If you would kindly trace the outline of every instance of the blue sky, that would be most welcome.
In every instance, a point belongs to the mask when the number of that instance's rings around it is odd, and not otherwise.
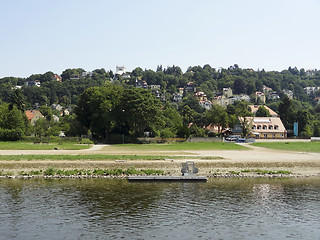
[[[320,22],[320,0],[196,0],[165,0],[159,1],[143,0],[0,0],[0,30],[1,34],[0,77],[8,76],[27,77],[34,73],[43,73],[50,71],[60,74],[64,69],[81,67],[88,71],[100,68],[115,71],[116,65],[125,65],[130,72],[136,67],[156,70],[157,65],[169,66],[178,65],[184,71],[190,66],[209,64],[216,68],[226,68],[234,64],[244,68],[275,70],[281,71],[289,66],[308,69],[320,68],[320,32],[318,26]]]

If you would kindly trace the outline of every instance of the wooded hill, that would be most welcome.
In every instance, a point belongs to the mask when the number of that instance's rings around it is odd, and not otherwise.
[[[9,103],[21,110],[33,109],[39,107],[50,106],[58,103],[64,107],[79,105],[86,94],[84,90],[104,92],[99,87],[108,89],[112,86],[119,86],[118,93],[132,89],[131,96],[138,96],[137,86],[153,94],[144,95],[141,89],[139,94],[153,100],[159,111],[154,116],[160,116],[167,118],[164,114],[172,113],[177,122],[171,125],[163,119],[161,124],[152,122],[138,131],[133,131],[122,121],[110,119],[108,132],[141,135],[144,130],[152,131],[155,135],[170,136],[177,136],[179,132],[186,132],[187,127],[193,135],[209,135],[202,127],[214,120],[207,116],[212,115],[212,111],[217,111],[218,107],[214,105],[212,110],[207,110],[199,105],[199,100],[194,96],[195,92],[186,92],[187,83],[194,82],[196,92],[204,92],[209,101],[221,94],[223,88],[231,88],[234,94],[245,94],[251,97],[251,103],[256,104],[262,103],[252,95],[256,92],[265,92],[267,105],[279,114],[287,129],[292,129],[293,121],[299,121],[300,133],[305,136],[319,136],[320,108],[319,100],[320,94],[320,71],[291,68],[280,72],[248,69],[242,69],[236,64],[226,69],[214,69],[210,65],[189,67],[186,72],[182,72],[181,67],[175,66],[165,68],[158,66],[156,71],[143,69],[138,67],[131,72],[123,74],[118,74],[102,69],[97,69],[91,72],[87,72],[83,69],[68,69],[62,72],[60,76],[52,72],[47,72],[43,74],[34,74],[27,78],[7,77],[0,79],[0,95],[2,103]],[[236,113],[236,103],[220,110],[228,115],[229,120],[223,120],[230,126]],[[78,119],[78,124],[82,122],[86,129],[92,131],[91,127],[80,118],[81,113],[78,106],[77,116],[73,115],[67,118]],[[182,101],[174,101],[174,95],[182,90]],[[103,138],[108,127],[104,126],[96,137]],[[125,111],[121,98],[116,108]],[[293,93],[293,100],[286,97],[288,92]],[[69,132],[70,135],[80,134]],[[144,85],[137,85],[141,81]],[[280,97],[267,97],[271,95]],[[192,128],[188,128],[192,122]]]

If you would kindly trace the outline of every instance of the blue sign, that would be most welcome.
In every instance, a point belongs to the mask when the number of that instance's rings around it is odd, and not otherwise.
[[[298,136],[298,122],[294,122],[294,136]]]

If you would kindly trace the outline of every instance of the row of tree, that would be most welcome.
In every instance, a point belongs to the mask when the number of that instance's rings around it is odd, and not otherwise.
[[[85,70],[80,68],[74,69],[67,69],[61,73],[62,82],[58,82],[53,80],[54,72],[47,72],[43,74],[34,74],[27,78],[7,77],[0,79],[0,96],[2,101],[9,102],[10,96],[13,90],[17,85],[22,87],[22,93],[26,99],[26,108],[32,108],[36,103],[39,105],[50,105],[58,102],[62,104],[77,104],[79,95],[87,88],[95,86],[102,86],[107,82],[111,81],[118,85],[125,87],[134,86],[137,79],[141,79],[147,82],[148,85],[161,85],[161,91],[168,94],[170,101],[170,94],[177,92],[177,89],[186,86],[188,82],[193,82],[197,85],[197,90],[205,92],[209,99],[226,87],[232,88],[234,93],[238,94],[242,93],[250,95],[256,91],[263,91],[263,85],[270,87],[281,96],[283,95],[282,90],[286,89],[291,90],[294,94],[294,98],[311,108],[315,103],[313,99],[320,96],[320,91],[308,96],[304,88],[311,87],[320,86],[320,71],[315,70],[307,72],[303,69],[291,68],[280,72],[274,71],[267,72],[263,70],[242,69],[236,64],[226,69],[214,69],[210,65],[189,67],[184,74],[179,66],[174,66],[165,68],[158,66],[156,71],[150,70],[144,70],[138,66],[129,74],[129,78],[118,75],[115,76],[113,72],[102,69],[96,69],[91,74],[86,74]],[[32,87],[25,85],[25,82],[39,80],[41,83],[41,87]]]

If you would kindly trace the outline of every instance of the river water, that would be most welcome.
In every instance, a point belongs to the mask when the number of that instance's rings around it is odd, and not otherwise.
[[[0,179],[0,239],[320,239],[320,178],[263,179],[211,179],[206,183],[130,183],[125,180],[91,179],[48,180],[40,179],[25,180],[7,179]]]

